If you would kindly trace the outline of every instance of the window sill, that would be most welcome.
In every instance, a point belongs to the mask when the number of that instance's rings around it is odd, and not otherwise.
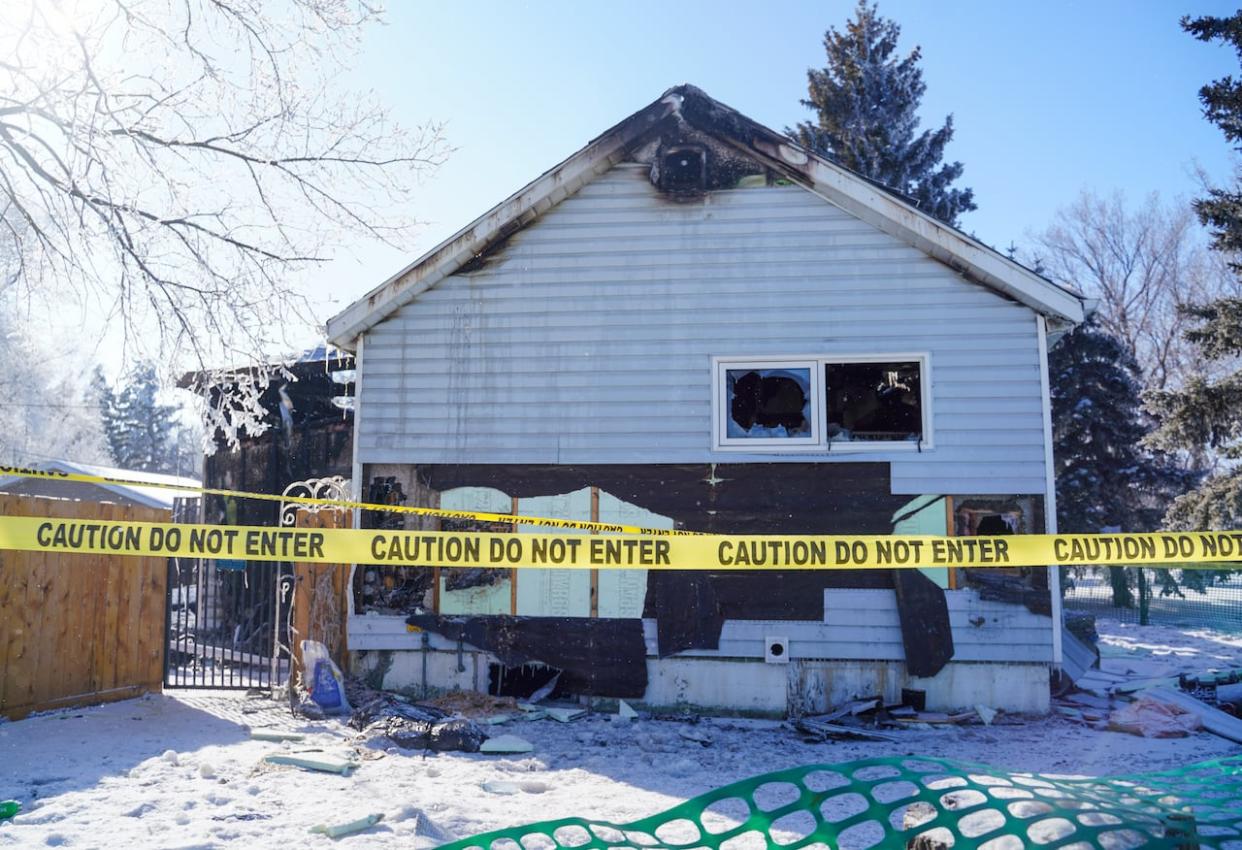
[[[735,443],[712,445],[712,452],[734,452],[758,454],[788,454],[821,455],[869,453],[928,453],[934,449],[934,444],[928,442],[920,443],[903,441],[883,442],[863,442],[835,442],[828,445],[823,444],[782,446],[769,443],[760,445],[750,445]]]

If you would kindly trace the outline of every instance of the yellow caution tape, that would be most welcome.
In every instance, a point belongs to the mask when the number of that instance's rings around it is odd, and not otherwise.
[[[39,479],[66,481],[95,484],[108,484],[162,489],[172,491],[292,504],[401,513],[445,519],[467,520],[602,532],[669,536],[678,535],[695,536],[702,533],[682,530],[655,529],[629,525],[477,511],[454,510],[426,507],[394,505],[298,496],[269,494],[129,479],[89,474],[48,471],[22,467],[0,466],[0,477],[16,476]]]
[[[1079,535],[1026,535],[995,537],[757,535],[707,535],[668,537],[400,531],[250,527],[0,516],[0,549],[53,552],[330,563],[371,563],[401,566],[512,568],[724,570],[882,569],[940,567],[1022,567],[1062,564],[1114,565],[1173,564],[1200,566],[1242,560],[1242,532],[1217,532]]]

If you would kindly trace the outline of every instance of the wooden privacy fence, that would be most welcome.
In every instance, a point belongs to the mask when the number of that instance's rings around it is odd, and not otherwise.
[[[0,716],[16,719],[38,710],[128,698],[162,688],[167,559],[55,553],[0,551]],[[0,494],[0,514],[55,517],[101,521],[171,521],[170,512],[142,507]]]

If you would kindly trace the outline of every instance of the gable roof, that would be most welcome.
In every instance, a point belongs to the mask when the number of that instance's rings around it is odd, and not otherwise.
[[[814,153],[710,97],[694,86],[682,85],[668,90],[659,99],[619,123],[388,279],[327,322],[327,340],[352,351],[359,336],[422,293],[511,236],[596,177],[623,161],[634,149],[669,125],[688,125],[740,151],[851,214],[948,265],[968,279],[1003,294],[1045,316],[1062,322],[1077,323],[1084,319],[1084,297],[1045,278],[955,228],[916,208],[899,194]]]
[[[92,465],[56,459],[43,462],[33,466],[36,470],[112,478],[136,483],[128,484],[100,482],[86,485],[117,495],[136,503],[158,509],[173,509],[175,498],[189,496],[184,490],[171,490],[158,486],[162,484],[182,488],[200,488],[202,483],[197,479],[163,474]],[[49,479],[28,479],[23,475],[0,477],[0,491],[26,480],[41,484]],[[153,486],[141,486],[145,482]]]

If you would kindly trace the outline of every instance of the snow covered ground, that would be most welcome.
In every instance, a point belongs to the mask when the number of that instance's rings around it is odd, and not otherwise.
[[[366,746],[343,724],[294,720],[279,704],[234,693],[182,691],[92,708],[53,713],[0,725],[0,797],[23,800],[24,812],[0,826],[0,847],[202,848],[333,845],[333,840],[306,832],[314,824],[343,822],[381,811],[386,819],[365,833],[339,840],[352,847],[426,847],[481,831],[572,814],[623,822],[654,813],[715,787],[749,776],[796,765],[839,762],[874,756],[920,754],[987,763],[1007,770],[1088,774],[1129,773],[1177,766],[1238,751],[1238,746],[1203,732],[1186,739],[1152,740],[1093,730],[1057,717],[1030,719],[1016,725],[972,726],[900,731],[898,743],[840,742],[807,745],[777,722],[708,718],[696,724],[648,719],[630,723],[599,715],[566,724],[548,720],[510,724],[496,730],[528,738],[536,747],[530,755],[424,754]],[[1242,637],[1198,630],[1190,633],[1101,622],[1106,663],[1158,667],[1242,666]],[[349,778],[263,764],[268,753],[315,748],[331,754],[361,753],[362,766]],[[306,732],[306,740],[289,745],[249,740],[247,726]],[[490,793],[480,786],[495,779],[516,783],[524,789],[510,796]],[[706,747],[679,734],[692,729],[711,738]]]

